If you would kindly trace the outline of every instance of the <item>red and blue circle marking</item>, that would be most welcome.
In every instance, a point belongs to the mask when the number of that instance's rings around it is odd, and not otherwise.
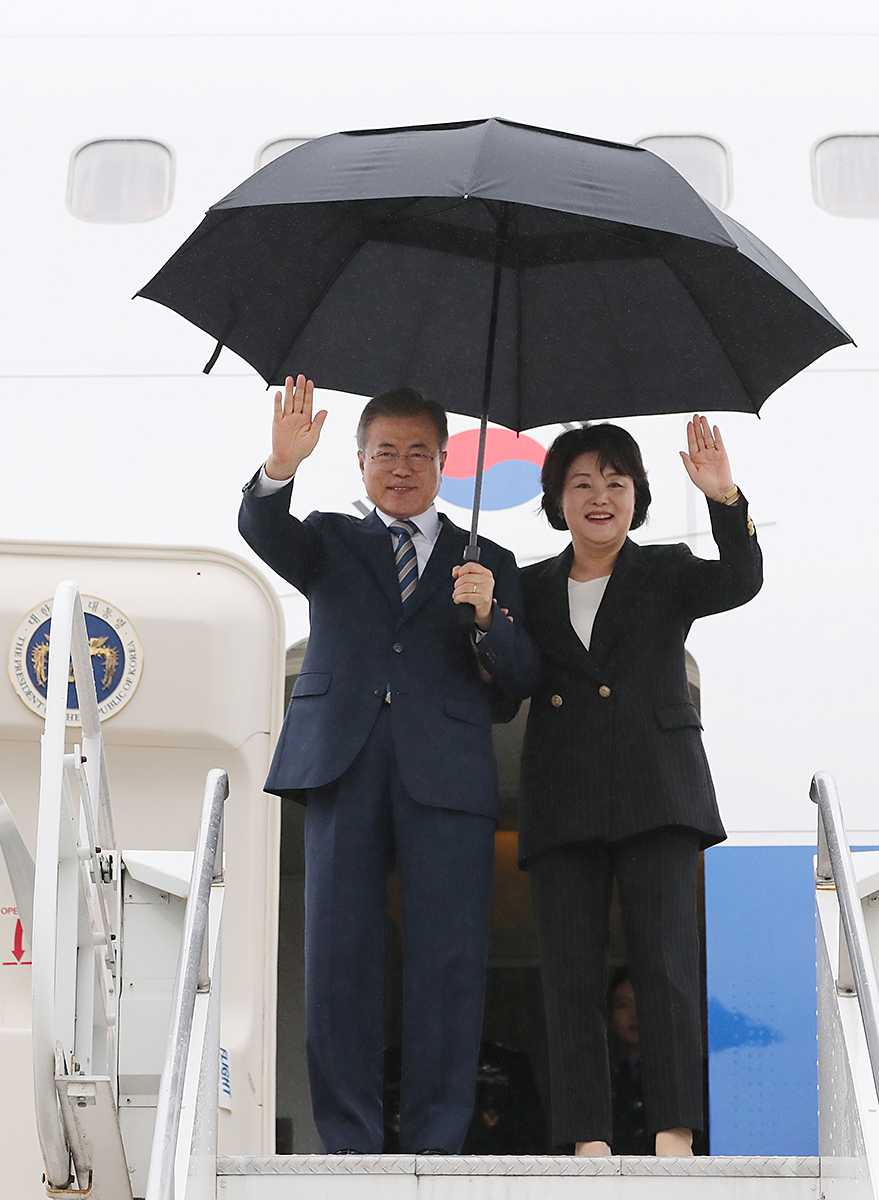
[[[481,507],[486,510],[500,510],[515,507],[527,502],[541,493],[540,474],[546,452],[543,446],[529,437],[500,428],[487,430]],[[450,503],[463,508],[472,508],[479,438],[479,429],[457,433],[450,437],[440,493],[440,497]]]

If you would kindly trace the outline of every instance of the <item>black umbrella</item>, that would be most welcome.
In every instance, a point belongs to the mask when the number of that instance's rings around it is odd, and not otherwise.
[[[420,387],[450,410],[482,418],[470,553],[475,558],[486,418],[517,430],[572,419],[718,409],[756,412],[769,394],[827,350],[852,340],[794,273],[760,241],[701,197],[663,160],[643,149],[493,119],[446,125],[340,133],[303,144],[267,165],[209,210],[200,226],[138,295],[164,303],[219,340],[207,372],[224,344],[254,366],[270,386],[301,370],[329,388],[367,395],[402,385]]]

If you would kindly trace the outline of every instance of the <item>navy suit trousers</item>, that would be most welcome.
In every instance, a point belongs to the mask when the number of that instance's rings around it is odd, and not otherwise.
[[[390,706],[383,705],[369,738],[350,768],[336,782],[308,791],[306,822],[306,971],[307,1048],[314,1117],[327,1151],[350,1149],[366,1153],[381,1153],[383,1141],[382,1080],[384,1029],[384,986],[387,877],[397,864],[402,890],[404,978],[400,1138],[402,1152],[436,1149],[458,1153],[472,1116],[483,1011],[488,921],[493,881],[495,822],[486,816],[416,803],[402,786],[392,745]]]

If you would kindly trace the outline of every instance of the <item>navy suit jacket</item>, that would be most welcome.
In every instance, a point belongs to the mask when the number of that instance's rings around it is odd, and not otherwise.
[[[296,682],[265,790],[304,801],[303,791],[335,781],[349,767],[368,738],[389,687],[395,755],[403,784],[416,802],[496,817],[497,779],[491,736],[491,693],[514,699],[504,718],[509,719],[537,682],[538,653],[526,629],[518,569],[511,552],[481,538],[482,562],[495,575],[495,598],[515,619],[508,622],[496,607],[492,626],[479,643],[478,657],[495,682],[488,687],[479,677],[476,653],[462,641],[457,607],[452,601],[452,568],[462,562],[467,534],[441,515],[442,529],[413,596],[402,606],[390,532],[375,512],[363,519],[342,514],[313,512],[302,522],[288,513],[292,484],[262,498],[253,495],[254,478],[245,488],[238,529],[262,560],[309,599],[311,630],[302,670]]]

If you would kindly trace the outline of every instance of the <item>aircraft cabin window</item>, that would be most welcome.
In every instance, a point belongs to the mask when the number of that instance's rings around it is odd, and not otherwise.
[[[701,135],[664,135],[644,138],[635,143],[661,157],[679,172],[701,196],[722,210],[727,208],[731,200],[731,160],[728,148],[716,139]]]
[[[274,140],[266,144],[256,153],[256,170],[260,169],[285,153],[313,139],[307,138],[284,138]]]
[[[71,159],[68,182],[67,205],[72,214],[82,220],[95,223],[133,223],[153,220],[168,211],[172,199],[174,161],[171,149],[154,140],[127,138],[95,140],[82,146],[75,151]]]
[[[879,134],[852,134],[829,137],[817,143],[812,149],[812,173],[813,193],[816,204],[834,216],[849,218],[879,218]]]

